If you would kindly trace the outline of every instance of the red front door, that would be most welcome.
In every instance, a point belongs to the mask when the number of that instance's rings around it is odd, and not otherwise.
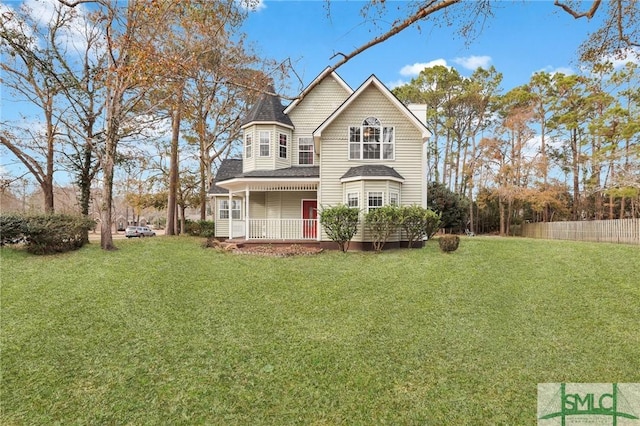
[[[303,231],[303,237],[306,238],[312,239],[316,238],[317,201],[318,200],[303,200],[302,205]]]

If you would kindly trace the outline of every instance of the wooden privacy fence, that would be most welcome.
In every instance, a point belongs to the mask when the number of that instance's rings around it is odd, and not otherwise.
[[[613,220],[579,221],[567,222],[526,223],[522,225],[522,235],[525,237],[547,239],[553,239],[600,242],[635,244],[640,245],[640,219],[617,219]]]

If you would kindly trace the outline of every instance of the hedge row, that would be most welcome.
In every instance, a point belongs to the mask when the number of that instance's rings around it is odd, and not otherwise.
[[[95,221],[86,217],[57,214],[49,215],[32,215],[28,216],[14,215],[0,215],[0,245],[24,243],[28,252],[34,254],[47,254],[65,252],[78,249],[88,242],[88,232],[96,226]]]

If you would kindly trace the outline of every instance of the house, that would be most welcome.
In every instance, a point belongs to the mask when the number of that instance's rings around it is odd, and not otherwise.
[[[387,204],[426,206],[426,162],[424,145],[430,135],[424,124],[373,75],[354,91],[337,73],[326,70],[312,84],[317,84],[302,97],[284,107],[277,96],[264,94],[242,123],[244,147],[241,159],[227,159],[221,164],[209,193],[214,205],[217,236],[247,243],[310,242],[333,248],[334,244],[319,225],[318,214],[324,207],[346,204],[360,209],[363,213]],[[362,223],[350,246],[365,249],[370,246],[371,239]],[[387,246],[401,245],[403,237],[399,232]]]

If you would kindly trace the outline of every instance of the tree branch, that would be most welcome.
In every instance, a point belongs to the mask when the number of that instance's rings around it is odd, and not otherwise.
[[[358,48],[347,54],[340,53],[343,58],[333,65],[324,70],[321,75],[298,96],[297,100],[300,101],[324,79],[328,75],[335,71],[341,66],[359,54],[372,47],[383,42],[419,21],[424,19],[436,12],[444,9],[462,1],[460,0],[444,0],[435,4],[431,3],[426,7],[422,8],[405,20],[395,25],[387,32],[371,40]],[[332,58],[336,56],[335,54]]]
[[[554,5],[559,7],[572,16],[576,19],[584,18],[585,17],[590,20],[594,17],[601,3],[601,0],[596,0],[594,1],[590,10],[586,12],[578,13],[565,3],[561,3],[559,0],[555,0]]]

